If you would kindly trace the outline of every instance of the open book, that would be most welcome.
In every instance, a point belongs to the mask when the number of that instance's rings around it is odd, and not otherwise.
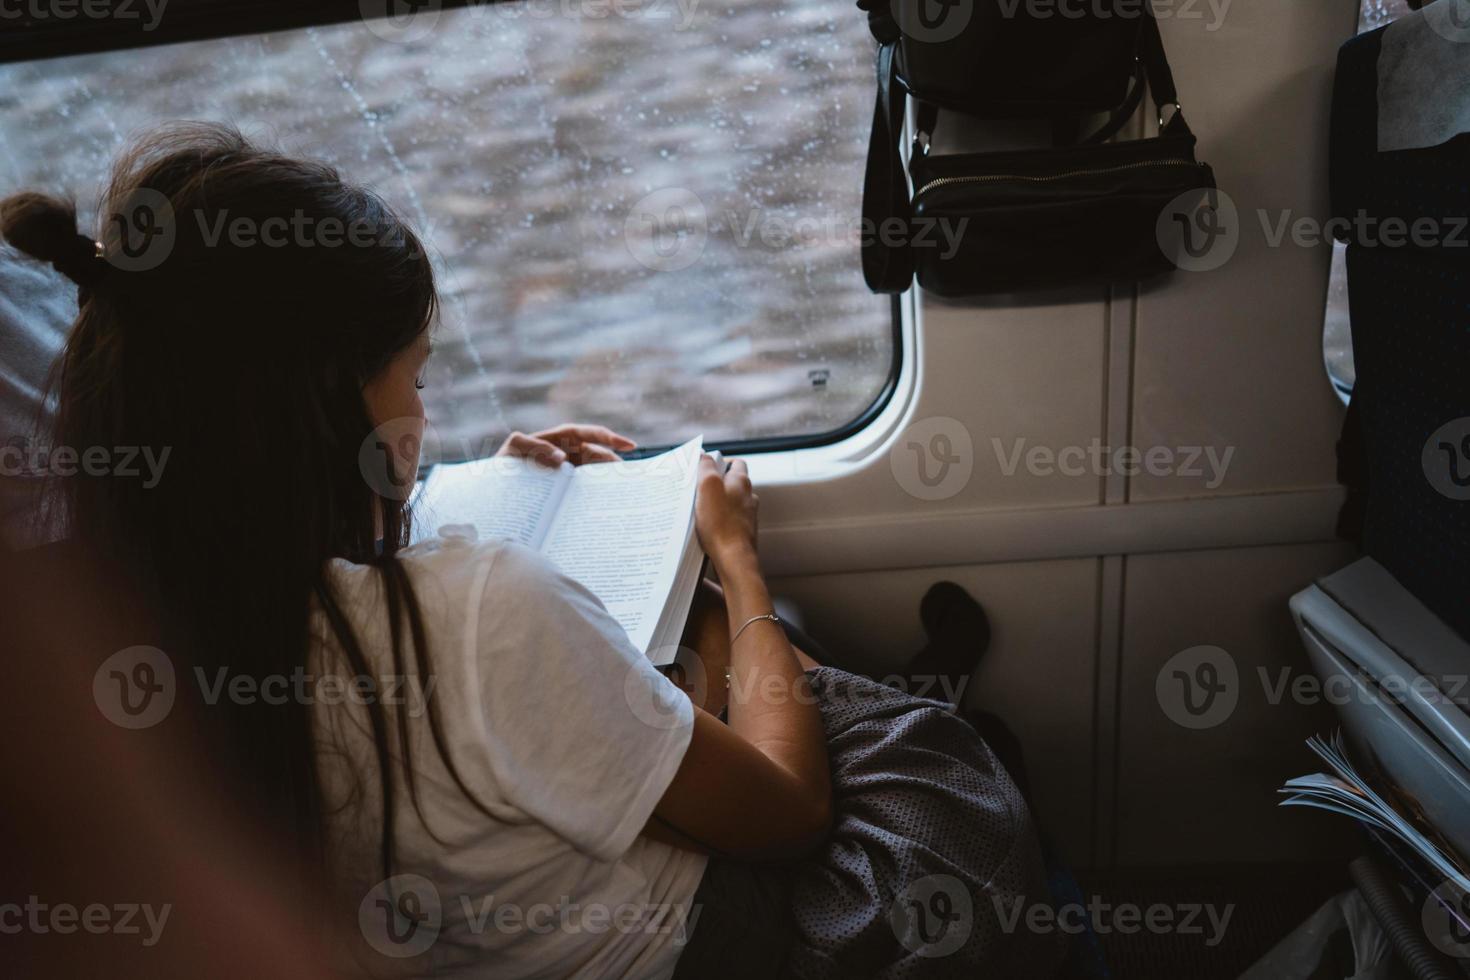
[[[1281,806],[1309,806],[1351,817],[1378,832],[1397,840],[1443,879],[1451,881],[1463,891],[1470,891],[1470,876],[1458,856],[1449,847],[1423,831],[1397,807],[1373,788],[1350,762],[1340,731],[1329,742],[1315,736],[1306,743],[1332,770],[1331,774],[1320,773],[1288,780],[1280,792],[1287,796]]]
[[[705,559],[694,530],[694,505],[703,439],[698,437],[674,450],[648,459],[550,468],[522,459],[500,457],[434,467],[416,501],[415,537],[428,537],[445,524],[472,524],[482,539],[496,537],[514,540],[542,553],[563,572],[593,592],[626,631],[632,643],[660,667],[674,661]]]

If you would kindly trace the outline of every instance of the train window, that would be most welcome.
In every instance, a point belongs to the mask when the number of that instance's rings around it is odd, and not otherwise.
[[[897,375],[896,303],[865,290],[858,261],[860,198],[872,95],[872,47],[865,20],[845,0],[522,0],[449,9],[420,4],[404,17],[0,65],[0,172],[8,188],[53,187],[94,199],[109,161],[132,134],[166,120],[228,120],[293,152],[321,157],[383,193],[428,235],[441,272],[444,312],[425,392],[443,460],[483,455],[509,428],[534,429],[568,419],[601,420],[645,444],[674,443],[701,431],[709,442],[784,444],[829,438],[874,409]]]
[[[1334,241],[1332,263],[1323,339],[1325,366],[1334,390],[1345,404],[1350,400],[1355,382],[1355,366],[1351,335],[1346,266],[1346,245]]]
[[[1334,389],[1345,404],[1350,400],[1355,382],[1355,366],[1351,338],[1346,265],[1346,246],[1336,243],[1334,249],[1323,337],[1325,366]],[[1407,0],[1361,0],[1359,33],[1381,28],[1409,11]]]

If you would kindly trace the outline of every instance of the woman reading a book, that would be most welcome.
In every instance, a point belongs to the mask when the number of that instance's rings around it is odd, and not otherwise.
[[[982,964],[996,976],[1045,976],[1052,961],[1049,940],[1003,926],[999,906],[1044,901],[1037,846],[1021,798],[980,738],[942,708],[802,658],[783,631],[756,558],[756,498],[743,463],[701,462],[695,524],[723,592],[708,592],[690,632],[728,704],[725,721],[696,705],[649,664],[591,594],[525,547],[452,529],[409,547],[409,506],[368,476],[368,460],[385,460],[396,486],[410,486],[418,465],[416,439],[381,440],[385,423],[423,432],[422,376],[437,308],[433,269],[418,239],[379,198],[323,165],[262,150],[227,128],[191,124],[159,132],[119,161],[103,207],[102,242],[80,232],[70,205],[31,193],[0,201],[0,231],[13,247],[53,265],[77,284],[80,309],[55,376],[57,448],[152,446],[169,453],[155,481],[83,468],[48,494],[48,524],[120,569],[146,594],[162,632],[151,638],[172,666],[180,703],[158,729],[210,745],[240,810],[300,861],[302,914],[325,917],[350,969],[419,975],[515,977],[948,976]],[[593,464],[632,444],[599,426],[571,426],[511,440],[502,451]],[[267,229],[283,219],[296,228],[348,228],[337,244],[212,233],[218,227]],[[142,705],[158,686],[157,664],[115,672],[125,704]]]

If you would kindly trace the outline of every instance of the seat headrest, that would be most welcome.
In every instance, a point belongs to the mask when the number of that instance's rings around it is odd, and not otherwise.
[[[1470,86],[1464,83],[1470,76],[1470,3],[1465,0],[1440,0],[1400,19],[1385,28],[1378,66],[1378,120],[1377,147],[1380,153],[1437,146],[1470,131]]]

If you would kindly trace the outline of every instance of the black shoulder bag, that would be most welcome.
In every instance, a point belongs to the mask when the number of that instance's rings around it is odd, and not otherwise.
[[[1177,268],[1169,233],[1176,222],[1188,222],[1216,182],[1212,170],[1195,159],[1195,138],[1184,119],[1156,20],[1145,12],[1055,45],[1047,41],[1048,22],[1024,21],[1031,42],[1012,51],[1008,62],[1022,76],[1018,88],[987,78],[990,88],[966,94],[957,82],[959,65],[974,54],[974,43],[960,36],[941,44],[913,43],[886,12],[870,14],[870,25],[878,39],[878,92],[864,188],[862,262],[867,286],[879,293],[906,291],[916,274],[924,289],[949,297],[1032,291],[1076,285],[1142,279]],[[931,155],[927,150],[940,106],[981,118],[1050,118],[1063,141],[1082,113],[1110,111],[1109,119],[1095,134],[1073,145],[1007,152]],[[1104,143],[1125,125],[1141,103],[1145,76],[1158,108],[1161,132],[1155,139]],[[899,148],[908,93],[918,102],[917,132],[909,162],[914,191],[911,199]],[[1095,57],[1070,57],[1068,51],[1091,51]],[[988,26],[972,18],[967,31]],[[976,10],[990,10],[986,0],[976,0]]]

